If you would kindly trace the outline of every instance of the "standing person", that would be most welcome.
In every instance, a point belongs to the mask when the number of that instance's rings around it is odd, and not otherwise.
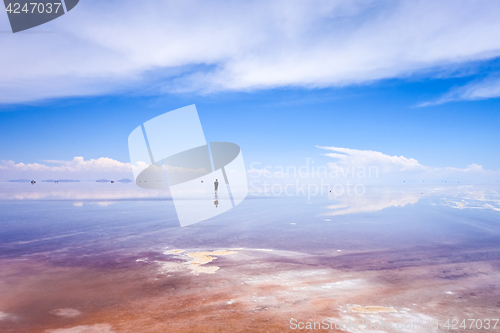
[[[218,185],[219,185],[217,178],[215,182],[214,183],[215,191],[217,194],[218,189]]]

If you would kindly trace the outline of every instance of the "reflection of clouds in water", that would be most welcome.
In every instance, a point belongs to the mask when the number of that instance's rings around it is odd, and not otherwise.
[[[74,187],[70,189],[63,189],[53,190],[45,188],[26,190],[19,190],[13,189],[0,191],[0,200],[37,200],[50,199],[73,200],[77,200],[100,199],[104,200],[117,199],[142,198],[163,197],[169,197],[170,193],[165,190],[144,190],[139,188],[135,189],[111,190],[91,189],[85,188],[79,189]],[[76,202],[73,206],[81,206],[82,203]]]
[[[333,216],[365,212],[372,212],[381,210],[388,207],[402,207],[408,204],[414,204],[423,196],[419,190],[410,190],[406,191],[402,190],[393,190],[381,189],[375,193],[367,193],[361,196],[353,195],[332,196],[328,197],[339,202],[337,203],[326,207],[330,210],[332,210],[323,215]]]
[[[496,211],[500,211],[500,195],[499,191],[490,189],[481,189],[470,186],[462,188],[460,193],[447,193],[447,196],[441,199],[440,205],[461,209],[491,209]]]
[[[71,328],[67,328],[57,329],[46,330],[47,333],[111,333],[115,332],[111,329],[111,325],[105,324],[96,324],[94,325],[86,325],[76,326]]]
[[[491,209],[500,211],[500,196],[499,191],[480,186],[469,185],[465,186],[408,188],[404,189],[398,188],[374,188],[367,187],[367,192],[363,195],[348,195],[346,194],[339,196],[330,195],[328,199],[337,201],[335,204],[327,206],[330,211],[324,214],[330,216],[342,215],[366,212],[375,212],[390,207],[403,207],[409,204],[415,204],[423,197],[438,197],[439,203],[444,206],[463,209],[467,208],[480,209]]]
[[[72,184],[71,188],[65,189],[58,189],[56,190],[48,188],[49,184],[41,184],[40,187],[37,183],[37,187],[29,188],[29,190],[16,188],[0,188],[0,200],[52,200],[56,199],[63,200],[76,200],[74,206],[79,207],[84,204],[78,200],[100,200],[104,201],[124,199],[159,198],[170,198],[170,191],[164,190],[142,189],[132,184],[133,187],[128,189],[117,187],[124,185],[118,184],[115,189],[108,189],[104,190],[101,188],[102,184],[86,184],[82,186],[79,184],[76,185]],[[194,186],[178,191],[179,198],[194,199],[193,194],[203,194],[212,193],[213,189],[209,191],[203,188],[199,188]]]

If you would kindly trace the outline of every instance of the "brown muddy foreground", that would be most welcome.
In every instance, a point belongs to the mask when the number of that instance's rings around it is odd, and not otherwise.
[[[382,321],[394,323],[427,323],[437,321],[442,326],[448,318],[465,319],[469,318],[494,319],[500,317],[500,251],[486,244],[481,247],[447,246],[415,248],[404,251],[385,251],[363,252],[348,251],[314,254],[258,249],[214,248],[169,250],[162,253],[149,253],[109,256],[98,261],[78,259],[61,262],[52,262],[31,258],[26,260],[4,259],[0,262],[0,332],[106,333],[111,332],[274,332],[301,331],[298,326],[329,320],[333,323],[361,320],[377,323]],[[373,329],[369,324],[336,329],[315,331],[351,332],[438,332],[423,325],[420,329]],[[453,331],[473,332],[500,331],[500,323],[495,330],[461,329]],[[216,258],[200,260],[204,255]]]

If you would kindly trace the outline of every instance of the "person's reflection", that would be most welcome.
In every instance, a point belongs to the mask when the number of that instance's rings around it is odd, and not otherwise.
[[[218,197],[217,193],[215,193],[214,200],[214,204],[216,207],[217,208],[219,203],[218,201]]]

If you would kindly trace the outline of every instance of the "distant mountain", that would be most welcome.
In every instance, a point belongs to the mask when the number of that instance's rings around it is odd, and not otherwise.
[[[120,179],[122,180],[117,180],[117,182],[125,183],[129,183],[134,181],[130,179]]]
[[[107,182],[111,182],[111,180],[105,179],[99,179],[97,180],[96,181],[96,182],[100,182],[103,183]]]
[[[46,180],[42,180],[42,182],[56,182],[54,181],[61,182],[80,182],[80,180],[66,179],[52,180],[54,179],[48,179]]]
[[[8,182],[19,182],[23,183],[26,182],[30,183],[31,181],[31,179],[17,179],[15,180],[8,180]]]

